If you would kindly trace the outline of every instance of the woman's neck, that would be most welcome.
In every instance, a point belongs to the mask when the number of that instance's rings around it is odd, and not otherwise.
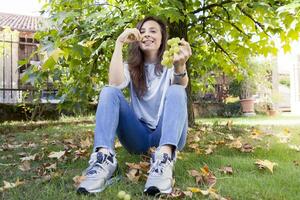
[[[153,53],[152,52],[148,52],[147,55],[145,52],[145,63],[149,63],[147,64],[152,63],[157,63],[158,61],[157,52]]]

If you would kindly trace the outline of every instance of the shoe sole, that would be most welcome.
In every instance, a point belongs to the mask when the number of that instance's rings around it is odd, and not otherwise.
[[[172,191],[172,187],[165,190],[160,190],[156,187],[154,186],[152,186],[144,190],[144,193],[151,196],[154,196],[158,194],[170,194]]]
[[[118,176],[114,177],[106,181],[106,182],[102,188],[94,190],[85,190],[87,189],[83,187],[79,187],[77,190],[77,193],[80,194],[86,195],[90,194],[97,193],[101,192],[106,189],[106,187],[113,184],[113,183],[118,182],[121,178],[121,176]]]

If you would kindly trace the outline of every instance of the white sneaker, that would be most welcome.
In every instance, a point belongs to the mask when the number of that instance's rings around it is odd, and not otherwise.
[[[163,193],[168,194],[172,192],[173,180],[173,168],[175,160],[175,158],[173,159],[169,157],[167,153],[161,153],[157,150],[153,156],[152,154],[151,162],[151,166],[149,171],[149,175],[145,186],[144,192],[149,195],[155,195],[159,193]]]
[[[94,152],[92,154],[89,162],[90,166],[86,169],[85,174],[84,174],[86,178],[85,179],[79,186],[76,193],[83,194],[95,193],[103,191],[107,186],[120,179],[120,177],[116,176],[117,168],[117,161],[114,155],[110,153],[109,155],[105,154],[101,152]]]

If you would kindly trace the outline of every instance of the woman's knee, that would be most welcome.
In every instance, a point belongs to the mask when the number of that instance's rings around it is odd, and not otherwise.
[[[186,97],[186,93],[185,88],[181,85],[174,84],[172,85],[168,88],[166,95],[166,98],[176,99],[180,100],[178,99],[184,99],[185,101]]]
[[[99,100],[107,98],[116,97],[117,97],[121,94],[123,93],[117,88],[110,86],[106,86],[101,90],[100,94],[100,98]]]

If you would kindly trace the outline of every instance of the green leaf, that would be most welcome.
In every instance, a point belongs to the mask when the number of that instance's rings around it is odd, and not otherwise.
[[[284,51],[284,53],[287,53],[291,51],[291,47],[289,43],[285,43],[282,47]]]
[[[292,39],[293,40],[298,40],[299,36],[299,32],[295,31],[297,30],[292,29],[288,32],[287,37],[288,37]]]
[[[56,62],[52,56],[48,58],[42,66],[42,69],[45,70],[52,70],[54,66],[56,63]]]
[[[50,58],[51,56],[56,63],[60,57],[64,55],[64,51],[63,51],[59,48],[56,49],[51,53]]]

